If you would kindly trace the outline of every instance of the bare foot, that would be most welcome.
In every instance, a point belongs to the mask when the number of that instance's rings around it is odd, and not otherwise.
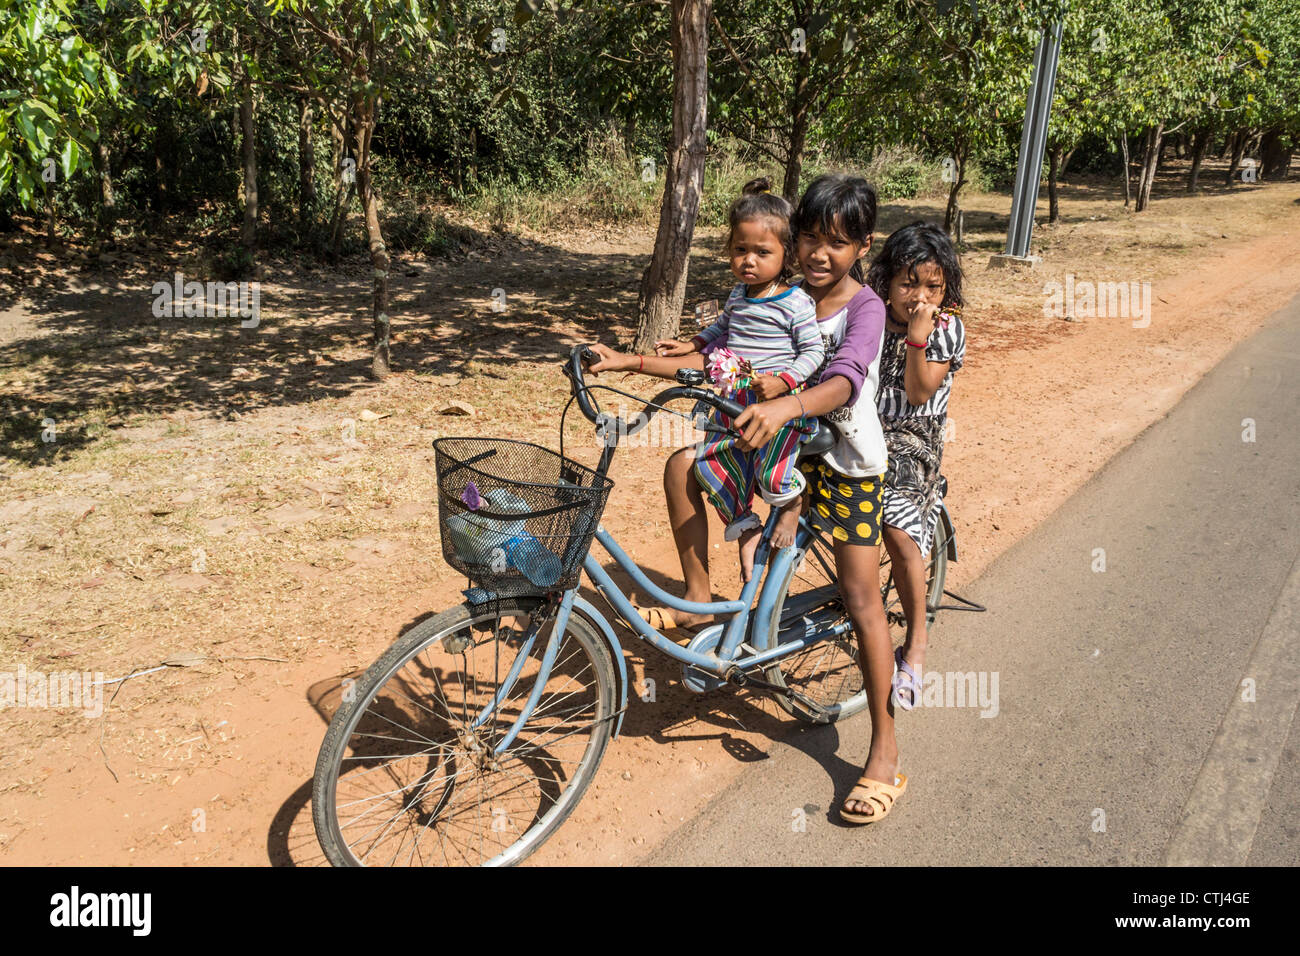
[[[777,549],[793,546],[795,542],[795,536],[801,511],[802,499],[796,498],[780,508],[777,521],[774,526],[772,537],[772,546]]]
[[[761,537],[762,528],[751,528],[743,531],[738,540],[741,568],[741,581],[747,583],[751,578],[753,574],[755,554]]]

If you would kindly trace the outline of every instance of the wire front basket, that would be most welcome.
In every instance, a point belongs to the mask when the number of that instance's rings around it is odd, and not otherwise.
[[[440,532],[445,560],[481,588],[500,593],[566,590],[577,586],[583,564],[614,482],[591,469],[534,443],[492,438],[440,438],[433,442],[437,475]]]

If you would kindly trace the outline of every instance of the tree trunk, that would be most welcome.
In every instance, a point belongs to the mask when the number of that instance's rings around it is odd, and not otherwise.
[[[965,146],[959,146],[954,152],[954,157],[956,164],[956,178],[950,189],[945,213],[944,230],[950,234],[958,211],[958,196],[960,188],[967,182],[964,175],[969,149]]]
[[[304,95],[299,98],[298,156],[299,164],[299,180],[298,209],[300,230],[305,232],[311,221],[316,201],[316,193],[314,181],[314,160],[312,138],[313,114],[311,101]]]
[[[334,208],[330,224],[330,255],[335,262],[340,258],[343,233],[355,188],[355,178],[354,171],[346,175],[344,159],[348,159],[346,144],[351,138],[351,124],[348,111],[344,110],[342,116],[331,122],[331,135],[333,143],[333,154],[335,197]]]
[[[160,138],[162,134],[161,124],[153,135],[151,144],[153,163],[153,175],[151,179],[151,190],[150,205],[155,216],[160,217],[164,212],[167,204],[166,187],[164,177],[164,166],[161,149]]]
[[[1261,141],[1261,178],[1269,180],[1283,180],[1288,176],[1292,153],[1292,149],[1283,147],[1281,130],[1278,126],[1268,130],[1264,135]]]
[[[1067,174],[1071,160],[1077,148],[1077,144],[1065,152],[1061,160],[1059,172],[1059,178],[1063,181],[1065,175]]]
[[[1136,213],[1144,211],[1149,203],[1152,188],[1157,170],[1162,144],[1163,123],[1158,123],[1148,130],[1143,159],[1143,167],[1139,182],[1135,208]]]
[[[1047,149],[1049,164],[1048,193],[1049,197],[1049,223],[1056,223],[1059,218],[1059,209],[1057,183],[1060,171],[1063,167],[1061,160],[1063,150],[1058,144]]]
[[[330,256],[336,262],[342,256],[342,242],[352,200],[356,193],[355,179],[345,185],[341,186],[336,198],[335,210],[332,217],[330,239]]]
[[[116,218],[116,201],[111,172],[111,155],[108,142],[108,132],[101,127],[93,154],[93,160],[97,175],[99,198],[99,211],[98,218],[100,231],[111,238]]]
[[[798,199],[803,157],[806,146],[809,108],[809,79],[811,55],[806,48],[798,54],[795,65],[795,77],[789,107],[789,114],[791,118],[791,131],[785,165],[782,191],[783,197],[793,205]],[[807,29],[807,20],[800,25]]]
[[[807,105],[803,104],[794,115],[791,131],[791,136],[784,171],[782,194],[792,205],[797,204],[801,177],[803,156],[806,146],[808,118]]]
[[[1123,171],[1125,198],[1125,208],[1129,208],[1131,201],[1131,167],[1127,131],[1123,131],[1119,139],[1123,166]]]
[[[1249,131],[1244,129],[1238,131],[1233,142],[1233,148],[1228,169],[1225,175],[1225,185],[1233,186],[1242,160],[1244,156],[1249,136]]]
[[[378,209],[378,200],[370,167],[371,151],[371,138],[377,118],[379,103],[373,96],[357,95],[354,101],[354,120],[357,160],[356,177],[357,187],[362,203],[372,270],[372,320],[373,342],[372,375],[379,380],[386,378],[390,371],[390,319],[387,313],[390,260],[382,232]]]
[[[46,244],[51,247],[58,242],[57,220],[53,189],[53,183],[45,183],[46,238]]]
[[[1187,184],[1186,191],[1190,193],[1197,191],[1199,176],[1205,155],[1208,149],[1212,133],[1211,127],[1203,127],[1193,133],[1192,156],[1192,164]]]
[[[686,289],[690,246],[700,203],[707,146],[708,29],[712,0],[672,0],[672,44],[674,64],[672,139],[653,257],[643,275],[639,298],[639,322],[633,350],[647,352],[656,340],[676,337]]]
[[[638,165],[635,161],[636,114],[634,110],[629,109],[624,122],[623,138],[624,148],[629,158],[633,160],[633,166]]]
[[[246,72],[241,81],[241,94],[239,107],[243,170],[243,198],[244,212],[241,233],[241,242],[249,262],[254,262],[256,255],[258,208],[258,195],[256,147],[252,83]]]

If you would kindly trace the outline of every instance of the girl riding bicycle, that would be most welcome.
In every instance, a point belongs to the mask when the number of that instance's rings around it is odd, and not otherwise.
[[[867,761],[861,776],[841,806],[841,817],[852,823],[870,823],[885,817],[906,788],[907,776],[901,773],[890,698],[893,671],[892,646],[880,591],[881,500],[888,455],[875,404],[886,307],[871,286],[864,285],[860,259],[870,249],[876,214],[876,192],[861,178],[837,175],[819,177],[807,189],[794,216],[797,254],[805,275],[802,285],[815,300],[828,358],[817,385],[804,392],[797,408],[788,395],[750,408],[735,422],[748,444],[763,443],[771,432],[795,414],[828,415],[835,432],[835,445],[818,460],[802,464],[809,481],[809,520],[831,535],[841,596],[855,632],[872,721],[872,737]]]
[[[800,286],[813,299],[827,355],[816,384],[797,396],[786,395],[748,407],[735,423],[749,447],[762,447],[783,426],[797,417],[834,413],[836,445],[811,472],[810,519],[829,529],[834,545],[837,575],[847,611],[854,626],[873,725],[869,755],[863,774],[842,807],[841,814],[851,822],[870,822],[885,816],[906,786],[906,776],[898,772],[898,752],[890,703],[892,667],[890,638],[879,587],[881,478],[887,467],[884,438],[875,409],[879,357],[885,322],[885,306],[877,294],[864,283],[860,259],[870,250],[876,215],[876,193],[862,178],[828,174],[811,183],[792,218],[796,255],[805,276]],[[695,449],[686,447],[673,455],[664,469],[670,519],[685,577],[687,601],[707,602],[711,595],[707,563],[707,521],[695,481],[689,477]],[[629,369],[670,376],[669,359],[628,357],[600,347],[602,361],[592,369]],[[684,627],[711,619],[653,607],[641,615],[658,627],[653,615],[672,616],[670,622]]]
[[[878,408],[889,452],[889,469],[885,481],[883,508],[884,536],[907,625],[906,640],[895,656],[898,669],[893,694],[895,705],[910,711],[919,701],[927,640],[926,583],[925,558],[931,550],[942,500],[941,464],[949,395],[953,375],[965,361],[965,331],[960,316],[962,271],[951,240],[938,226],[917,221],[898,230],[888,238],[869,272],[868,283],[888,304],[889,312],[882,352]]]

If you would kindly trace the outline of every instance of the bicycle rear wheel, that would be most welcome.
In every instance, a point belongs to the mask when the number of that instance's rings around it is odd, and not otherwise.
[[[344,695],[344,703],[331,722],[318,757],[313,786],[313,819],[320,846],[333,865],[513,865],[535,851],[567,818],[594,776],[611,734],[615,702],[614,668],[605,644],[582,617],[572,614],[531,717],[506,750],[495,753],[537,685],[541,661],[554,627],[554,609],[537,598],[522,597],[487,606],[462,605],[431,618],[401,636]],[[537,615],[537,637],[526,654],[523,645]],[[507,678],[516,662],[521,666],[513,685]],[[476,725],[477,715],[491,714]]]
[[[775,662],[765,669],[766,679],[777,686],[793,689],[800,696],[793,698],[774,692],[773,697],[782,708],[801,720],[815,724],[825,724],[854,715],[867,706],[867,696],[858,660],[859,653],[855,635],[851,625],[841,634],[820,641]],[[777,600],[768,627],[769,638],[784,643],[812,628],[818,632],[850,622],[839,593],[832,546],[825,537],[816,534],[800,560],[790,564],[777,593]]]

